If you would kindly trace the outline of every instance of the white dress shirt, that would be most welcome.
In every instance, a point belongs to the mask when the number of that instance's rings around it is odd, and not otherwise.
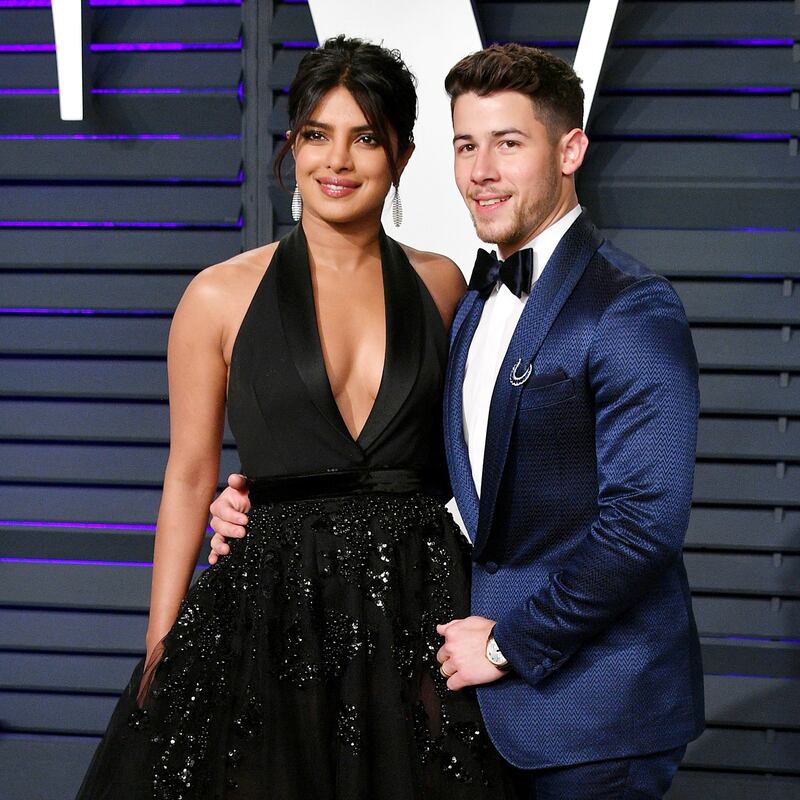
[[[518,299],[503,283],[498,283],[486,300],[480,320],[468,352],[463,387],[463,426],[475,488],[480,498],[484,456],[490,405],[497,377],[515,329],[528,298],[527,292]],[[538,279],[552,254],[563,236],[582,211],[578,205],[535,237],[523,247],[532,247],[534,254],[534,282]]]

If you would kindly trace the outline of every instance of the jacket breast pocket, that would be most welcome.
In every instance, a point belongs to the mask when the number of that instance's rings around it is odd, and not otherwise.
[[[531,376],[524,386],[520,400],[519,409],[532,409],[547,406],[567,400],[574,396],[576,392],[574,381],[566,375],[563,371],[559,370],[558,372]]]

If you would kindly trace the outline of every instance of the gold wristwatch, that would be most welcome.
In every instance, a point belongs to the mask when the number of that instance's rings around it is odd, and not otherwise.
[[[486,657],[489,662],[498,669],[504,671],[510,669],[510,664],[501,651],[494,637],[494,625],[488,637],[485,652]]]

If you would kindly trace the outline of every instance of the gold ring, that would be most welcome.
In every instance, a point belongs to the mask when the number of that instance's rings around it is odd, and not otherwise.
[[[440,673],[445,679],[449,679],[453,675],[451,674],[446,672],[444,668],[444,663],[442,663],[439,669]]]

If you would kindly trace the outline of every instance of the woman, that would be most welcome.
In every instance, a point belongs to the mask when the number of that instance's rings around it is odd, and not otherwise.
[[[436,661],[436,623],[468,614],[468,563],[461,535],[440,502],[447,494],[439,424],[448,327],[465,284],[456,266],[445,258],[402,247],[382,233],[380,218],[385,198],[411,156],[416,100],[413,78],[395,52],[340,36],[304,57],[289,94],[290,132],[275,169],[291,151],[296,173],[295,211],[302,204],[302,222],[284,239],[210,268],[193,279],[176,310],[168,348],[171,440],[156,538],[147,655],[134,671],[79,793],[79,798],[292,798],[395,800],[504,796],[504,774],[483,730],[474,694],[448,693]],[[217,480],[225,401],[244,472],[252,478],[249,532],[187,591]]]

